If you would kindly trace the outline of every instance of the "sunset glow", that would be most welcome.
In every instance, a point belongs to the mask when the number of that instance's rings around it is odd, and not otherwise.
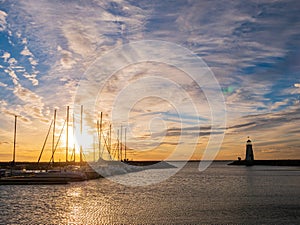
[[[300,159],[299,119],[300,109],[299,29],[295,29],[300,21],[299,13],[293,4],[280,1],[263,5],[255,1],[244,3],[236,1],[223,5],[213,1],[119,1],[112,3],[105,1],[97,1],[92,4],[78,1],[55,2],[30,0],[17,2],[11,1],[2,1],[0,11],[0,161],[12,160],[14,121],[14,115],[18,115],[16,157],[20,161],[36,161],[42,148],[55,108],[57,111],[55,141],[57,141],[66,116],[66,107],[70,105],[70,119],[68,141],[68,154],[70,158],[75,144],[77,160],[82,145],[85,157],[91,159],[99,156],[99,139],[96,126],[103,112],[103,128],[101,148],[107,153],[104,141],[112,124],[112,144],[116,145],[118,141],[118,130],[123,129],[123,143],[126,127],[127,137],[128,158],[136,160],[159,160],[169,158],[177,148],[175,159],[183,159],[191,154],[191,159],[202,159],[211,136],[225,134],[216,158],[230,160],[244,156],[245,142],[248,136],[252,138],[256,159]],[[58,144],[56,160],[65,160],[66,134],[65,129]],[[50,131],[42,161],[48,161],[51,155],[53,130]],[[144,41],[161,43],[149,50],[146,45],[142,45],[130,52],[126,46]],[[178,54],[180,48],[192,53],[197,60]],[[80,108],[83,104],[83,134],[80,133]],[[215,109],[221,109],[223,103],[226,107],[224,114],[214,117]],[[212,103],[208,96],[222,96],[223,101]],[[167,42],[176,45],[171,52],[166,51]],[[213,126],[213,122],[220,122],[224,115],[224,126]],[[106,59],[107,55],[117,53],[116,57]],[[194,71],[200,79],[196,80],[191,75]],[[197,68],[203,68],[203,74],[196,72]],[[134,59],[146,59],[133,63]],[[173,60],[182,63],[172,64]],[[207,9],[212,10],[208,16]],[[79,87],[85,87],[84,92]]]

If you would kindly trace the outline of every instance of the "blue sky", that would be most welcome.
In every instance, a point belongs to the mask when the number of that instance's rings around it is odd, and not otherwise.
[[[34,160],[41,147],[55,107],[59,109],[60,127],[65,116],[65,107],[73,104],[79,82],[93,62],[115,48],[135,41],[154,40],[171,42],[188,49],[196,55],[201,57],[213,72],[223,91],[227,113],[225,137],[218,158],[231,159],[244,154],[244,143],[248,135],[252,138],[255,144],[256,154],[259,158],[300,158],[300,131],[299,127],[300,103],[300,1],[201,1],[197,0],[155,1],[46,1],[40,0],[10,1],[0,0],[0,151],[0,160],[8,160],[11,154],[13,114],[19,115],[19,148],[23,159]],[[187,80],[181,79],[183,75],[176,69],[149,63],[142,65],[135,65],[118,72],[106,88],[102,90],[99,110],[109,117],[113,107],[114,98],[128,80],[128,73],[137,78],[152,75],[175,79],[193,99],[199,99],[201,103],[198,108],[202,115],[190,115],[187,109],[183,118],[189,118],[189,122],[183,125],[182,135],[199,135],[198,151],[194,154],[201,156],[207,142],[208,134],[216,131],[205,132],[210,126],[209,112],[205,96]],[[129,142],[133,148],[147,149],[156,146],[162,146],[146,153],[153,158],[164,157],[168,142],[170,149],[179,140],[169,133],[165,139],[162,134],[181,127],[172,104],[149,97],[139,102],[131,112]],[[201,124],[203,132],[197,130],[199,117],[203,117]],[[167,87],[155,83],[154,89],[159,90]],[[149,121],[155,121],[150,127],[154,130],[149,133]],[[182,149],[189,148],[189,143],[184,143]]]

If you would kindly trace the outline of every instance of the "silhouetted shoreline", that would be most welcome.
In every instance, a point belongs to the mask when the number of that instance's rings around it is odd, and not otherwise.
[[[254,160],[250,162],[245,160],[237,160],[227,164],[230,165],[247,165],[245,166],[252,165],[270,166],[299,166],[300,168],[300,160]]]
[[[250,163],[252,165],[280,166],[299,166],[300,168],[300,160],[255,160]],[[49,162],[41,162],[37,164],[36,162],[27,162],[23,161],[25,162],[15,162],[14,168],[17,169],[38,170],[42,170],[49,169]],[[155,160],[152,160],[148,161],[129,161],[123,162],[130,165],[137,166],[148,166],[157,164],[162,162],[164,161]],[[65,167],[69,165],[80,166],[84,166],[88,164],[87,162],[54,162],[54,164],[51,163],[50,169],[52,167]],[[228,162],[228,165],[249,165],[249,161],[241,160],[232,161],[230,160],[214,160],[214,162]],[[2,169],[6,169],[11,168],[11,162],[0,162],[0,168]],[[187,162],[199,162],[202,160],[190,160]],[[185,162],[180,160],[179,160],[177,161],[172,161],[175,162]]]
[[[45,170],[53,168],[63,168],[71,165],[74,166],[86,166],[90,164],[87,162],[56,162],[52,163],[46,162],[38,162],[40,163],[32,162],[15,162],[13,167],[17,170],[24,170],[22,169],[31,170]],[[154,161],[150,160],[152,161],[126,161],[122,162],[133,166],[142,166],[140,167],[147,166],[153,166],[158,169],[158,166],[162,168],[173,168],[173,166],[163,161]],[[0,162],[0,169],[10,169],[12,166],[12,162]],[[116,161],[107,161],[110,162],[118,162]]]

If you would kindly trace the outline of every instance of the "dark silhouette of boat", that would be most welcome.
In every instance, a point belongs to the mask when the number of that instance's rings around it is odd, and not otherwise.
[[[23,185],[30,184],[66,184],[70,182],[83,181],[88,179],[87,173],[81,169],[75,168],[65,167],[64,169],[52,170],[48,170],[48,166],[46,171],[35,171],[17,170],[16,167],[15,155],[16,149],[16,142],[17,120],[17,116],[15,116],[14,143],[13,155],[13,159],[10,163],[10,169],[0,171],[0,185],[17,184],[25,184]],[[53,150],[51,160],[53,163],[53,156],[54,152]]]
[[[33,185],[40,184],[38,185],[51,184],[67,184],[71,181],[68,178],[64,177],[48,177],[30,176],[13,176],[9,177],[1,177],[0,180],[0,185]]]

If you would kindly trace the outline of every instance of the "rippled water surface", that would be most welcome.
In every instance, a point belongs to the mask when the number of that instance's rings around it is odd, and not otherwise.
[[[62,224],[66,223],[83,224],[183,224],[189,223],[198,224],[204,223],[209,224],[225,224],[229,223],[242,224],[297,224],[300,220],[300,169],[295,167],[272,167],[262,166],[244,167],[228,166],[224,163],[213,163],[204,173],[197,170],[198,163],[190,163],[174,176],[163,182],[153,185],[142,187],[128,187],[105,179],[101,179],[64,185],[16,186],[0,186],[0,224],[16,223],[20,224]],[[135,174],[146,178],[151,175],[151,171],[143,171]]]

